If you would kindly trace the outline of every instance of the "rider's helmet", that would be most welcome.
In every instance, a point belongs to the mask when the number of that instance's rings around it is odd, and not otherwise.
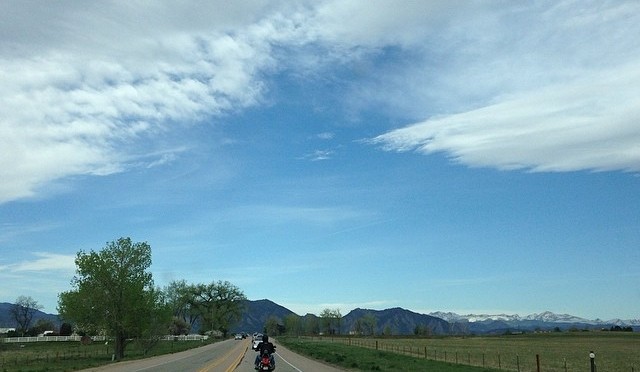
[[[265,333],[262,337],[262,341],[264,342],[268,342],[268,337]]]

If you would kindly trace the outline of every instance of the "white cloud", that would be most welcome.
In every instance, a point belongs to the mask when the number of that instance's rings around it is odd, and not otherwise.
[[[174,126],[195,122],[204,118],[256,104],[264,90],[259,75],[274,64],[270,56],[270,32],[277,33],[279,25],[244,24],[245,16],[237,15],[237,20],[221,22],[214,27],[205,28],[205,22],[193,27],[191,33],[173,25],[163,26],[159,22],[147,30],[141,30],[139,19],[150,22],[147,17],[131,20],[130,14],[159,12],[159,19],[170,16],[172,9],[116,6],[105,4],[106,12],[102,13],[80,6],[64,10],[52,4],[49,14],[34,13],[43,22],[22,24],[13,22],[5,26],[7,34],[16,36],[0,50],[0,109],[4,114],[0,124],[0,179],[0,203],[34,195],[51,181],[78,174],[104,175],[122,171],[132,155],[127,149],[134,142],[138,151],[160,151],[142,141]],[[20,5],[13,15],[31,20],[30,7]],[[225,26],[238,26],[234,32],[225,32]],[[21,34],[28,27],[34,27],[27,36]],[[151,160],[155,166],[168,159]],[[122,12],[130,15],[121,19],[115,17]],[[13,16],[5,14],[2,19]]]
[[[317,136],[318,139],[325,140],[330,140],[334,138],[335,136],[336,135],[332,132],[322,132],[324,133],[319,133]]]
[[[431,51],[417,47],[423,60],[400,70],[392,70],[389,76],[369,83],[359,91],[368,105],[380,104],[412,118],[428,118],[373,138],[372,142],[394,151],[417,151],[427,154],[442,152],[459,163],[472,166],[539,171],[611,170],[640,171],[640,98],[640,42],[633,35],[640,31],[639,5],[632,3],[556,2],[553,6],[539,4],[519,5],[488,11],[479,9],[478,17],[462,19],[442,29],[442,38],[429,40],[455,42],[450,45],[440,43]]]
[[[516,169],[527,169],[539,171],[611,170],[640,171],[640,93],[640,65],[631,65],[561,85],[546,87],[504,98],[500,102],[468,112],[434,118],[389,132],[372,139],[373,143],[382,144],[385,149],[399,151],[417,150],[426,154],[444,152],[460,163],[472,166],[494,167],[507,170]]]
[[[266,223],[270,225],[298,223],[305,223],[321,225],[329,225],[342,223],[349,220],[354,220],[370,216],[369,212],[354,209],[348,206],[324,207],[292,206],[280,205],[250,205],[233,209],[229,215],[234,218],[261,223]]]
[[[33,224],[27,224],[27,225],[16,223],[6,223],[0,224],[0,243],[7,242],[15,239],[25,235],[34,234],[50,231],[59,228],[60,224],[56,222],[45,222],[41,221],[41,222]]]
[[[336,66],[348,67],[353,79],[341,84],[340,100],[355,110],[386,110],[392,117],[422,122],[375,138],[388,149],[416,149],[429,153],[443,150],[462,163],[506,169],[523,168],[560,171],[580,169],[637,169],[636,135],[638,84],[640,5],[634,2],[603,3],[596,1],[498,5],[482,3],[440,1],[399,3],[336,0],[319,2],[237,2],[128,4],[104,2],[98,7],[81,3],[43,4],[15,1],[1,6],[0,29],[4,41],[0,46],[0,148],[0,203],[41,194],[52,181],[75,175],[105,175],[125,171],[138,155],[154,167],[172,160],[167,154],[151,160],[148,154],[166,154],[167,149],[153,140],[155,135],[214,116],[261,104],[267,89],[265,77],[284,68],[290,74],[328,77]],[[326,158],[326,153],[319,152],[315,159]],[[595,104],[599,112],[588,111]],[[524,134],[534,136],[523,142]]]
[[[15,273],[24,272],[45,272],[58,271],[73,272],[75,269],[75,255],[66,255],[54,253],[42,252],[36,252],[32,254],[37,257],[36,259],[24,261],[17,263],[0,266],[0,271]]]
[[[482,8],[468,2],[436,1],[409,1],[400,3],[392,0],[386,0],[378,1],[374,4],[365,0],[345,1],[336,0],[321,2],[309,20],[309,32],[313,34],[315,38],[337,46],[350,49],[356,46],[368,48],[376,48],[392,45],[398,45],[404,47],[413,47],[424,43],[425,39],[435,36],[441,29],[444,24],[470,14],[478,15]]]
[[[69,255],[46,252],[35,252],[31,254],[34,258],[16,262],[7,263],[7,256],[0,263],[0,280],[3,284],[0,288],[0,296],[9,301],[13,301],[13,296],[22,295],[29,296],[38,299],[39,303],[44,306],[43,310],[50,313],[56,310],[56,294],[69,289],[69,283],[75,271],[75,255]]]
[[[318,161],[331,159],[334,154],[334,150],[314,150],[313,152],[306,154],[299,159],[301,159],[313,161]]]

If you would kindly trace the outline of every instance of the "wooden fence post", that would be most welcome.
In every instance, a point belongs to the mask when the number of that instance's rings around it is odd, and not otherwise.
[[[536,362],[537,372],[540,372],[540,358],[539,354],[536,354]]]

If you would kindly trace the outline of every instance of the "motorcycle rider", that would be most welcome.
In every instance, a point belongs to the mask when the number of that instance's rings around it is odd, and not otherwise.
[[[273,354],[275,351],[275,345],[269,341],[268,337],[266,334],[262,336],[262,341],[257,344],[256,350],[258,354],[255,359],[255,369],[258,369],[261,357],[265,352],[268,353],[272,369],[275,369],[275,360]]]

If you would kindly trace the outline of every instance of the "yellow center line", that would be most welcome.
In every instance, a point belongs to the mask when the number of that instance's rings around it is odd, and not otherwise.
[[[234,348],[221,357],[214,360],[200,369],[199,368],[199,372],[208,372],[212,369],[220,364],[229,358],[229,356],[235,352],[236,352],[236,348],[234,346]],[[248,347],[245,346],[245,348],[240,355],[240,361],[245,352],[247,351]],[[235,369],[236,365],[235,364],[231,370]],[[227,371],[231,371],[228,368]]]
[[[225,372],[230,372],[236,369],[239,365],[241,362],[248,349],[248,345],[245,345],[245,347],[243,351],[239,355],[234,362],[229,368],[227,368]]]

